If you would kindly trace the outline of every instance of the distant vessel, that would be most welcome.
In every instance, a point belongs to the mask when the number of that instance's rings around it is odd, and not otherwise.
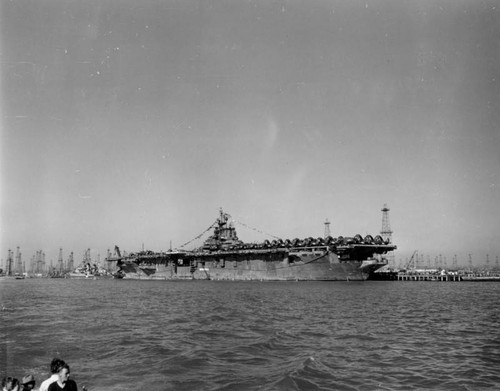
[[[192,251],[175,251],[161,252],[143,251],[122,256],[119,248],[115,245],[115,255],[107,257],[106,261],[116,263],[117,271],[114,277],[132,279],[164,279],[168,280],[183,279],[216,280],[270,280],[351,281],[368,279],[374,271],[387,264],[387,260],[381,256],[397,247],[385,240],[380,236],[370,236],[338,237],[295,239],[265,241],[261,243],[245,243],[239,240],[229,215],[221,210],[219,217],[213,225],[214,232],[204,243],[202,247]]]
[[[89,278],[94,279],[107,277],[111,277],[107,272],[107,271],[95,264],[91,265],[91,264],[86,258],[80,266],[73,271],[65,275],[66,278],[77,279],[87,279]]]

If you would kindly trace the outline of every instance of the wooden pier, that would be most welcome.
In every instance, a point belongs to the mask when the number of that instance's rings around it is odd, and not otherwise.
[[[375,274],[371,280],[400,281],[429,281],[450,282],[473,281],[500,281],[500,273],[475,273],[453,272],[448,272],[444,273],[440,272],[418,271],[383,271]]]
[[[417,273],[397,273],[397,281],[442,281],[440,282],[449,281],[462,281],[462,275],[458,274],[439,274]]]

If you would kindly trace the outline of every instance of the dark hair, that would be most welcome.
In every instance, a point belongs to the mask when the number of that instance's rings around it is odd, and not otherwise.
[[[8,390],[11,390],[20,384],[18,379],[10,377],[5,377],[2,379],[2,383],[1,385],[3,389],[4,387]]]
[[[12,383],[12,378],[10,377],[5,377],[2,379],[1,386],[2,388]]]
[[[54,358],[51,363],[51,373],[55,374],[58,373],[65,364],[64,360],[58,358]]]

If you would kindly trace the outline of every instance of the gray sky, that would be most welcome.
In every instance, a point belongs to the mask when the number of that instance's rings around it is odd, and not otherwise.
[[[500,110],[499,106],[500,60],[500,4],[496,1],[382,1],[179,1],[83,0],[1,1],[1,258],[6,259],[8,248],[20,247],[26,261],[40,248],[55,261],[62,246],[65,258],[73,250],[77,265],[88,247],[103,257],[116,244],[128,252],[141,249],[167,250],[171,240],[174,248],[202,233],[215,219],[221,206],[239,222],[282,238],[323,236],[325,217],[331,221],[331,235],[379,234],[382,222],[381,206],[388,203],[394,243],[400,247],[396,258],[407,257],[415,250],[431,255],[458,256],[464,265],[470,252],[476,264],[500,254]],[[238,224],[239,238],[250,242],[267,238]]]

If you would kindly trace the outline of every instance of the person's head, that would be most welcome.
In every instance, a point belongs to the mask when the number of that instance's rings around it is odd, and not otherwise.
[[[23,390],[30,390],[34,389],[35,385],[35,380],[34,376],[30,374],[22,378],[21,384],[23,388]]]
[[[60,370],[65,364],[64,360],[58,358],[54,358],[51,362],[51,366],[50,366],[52,375],[53,374],[57,374]]]
[[[64,364],[60,369],[58,373],[59,381],[64,384],[68,380],[70,373],[70,368],[68,364]]]
[[[2,379],[1,387],[2,385],[2,391],[17,391],[19,388],[19,383],[18,379],[10,377],[6,377]]]

